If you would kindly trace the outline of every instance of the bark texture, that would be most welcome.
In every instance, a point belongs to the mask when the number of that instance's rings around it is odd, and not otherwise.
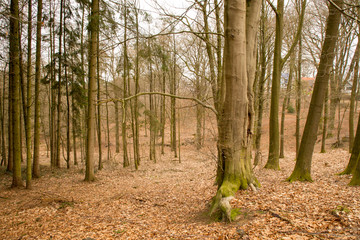
[[[322,49],[318,71],[316,78],[308,114],[299,150],[295,167],[292,174],[288,179],[290,182],[299,180],[302,181],[312,181],[311,176],[311,164],[314,147],[317,137],[317,133],[323,107],[325,97],[330,75],[330,71],[332,67],[334,58],[334,54],[338,33],[339,26],[341,18],[341,14],[333,5],[329,5],[329,15],[327,19],[325,40]],[[333,1],[340,7],[342,7],[343,1],[339,0]]]

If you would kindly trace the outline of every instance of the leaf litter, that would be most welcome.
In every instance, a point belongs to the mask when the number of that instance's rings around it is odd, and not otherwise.
[[[5,174],[0,175],[0,239],[187,239],[360,239],[360,187],[348,187],[350,176],[341,176],[335,175],[344,169],[350,156],[348,152],[340,149],[334,149],[327,153],[314,153],[312,171],[313,183],[303,182],[288,183],[284,180],[291,174],[295,163],[294,152],[285,152],[285,159],[280,159],[281,171],[266,170],[261,165],[253,169],[262,186],[258,191],[254,192],[250,190],[238,191],[235,198],[231,203],[234,208],[239,208],[242,212],[238,221],[228,223],[215,221],[207,215],[209,203],[216,192],[215,179],[215,161],[209,152],[209,146],[199,151],[191,144],[182,146],[181,157],[182,163],[178,163],[170,151],[158,156],[158,160],[156,164],[144,158],[140,168],[137,172],[131,167],[124,170],[120,163],[105,163],[104,169],[96,173],[97,181],[90,183],[83,182],[83,166],[74,166],[69,170],[62,169],[54,170],[44,167],[42,178],[33,181],[33,190],[9,189],[12,176]]]

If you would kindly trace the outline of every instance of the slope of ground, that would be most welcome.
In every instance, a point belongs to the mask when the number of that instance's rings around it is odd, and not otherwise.
[[[197,151],[192,145],[182,146],[182,164],[175,159],[170,152],[159,158],[156,164],[144,159],[140,170],[124,169],[117,163],[105,163],[105,169],[97,173],[97,181],[90,183],[83,182],[83,170],[79,167],[68,170],[63,169],[57,170],[44,169],[44,177],[34,181],[33,190],[12,190],[8,188],[11,179],[10,175],[0,174],[0,239],[162,239],[360,239],[360,188],[348,187],[349,176],[340,176],[334,175],[344,169],[349,157],[347,152],[339,149],[323,154],[315,153],[313,160],[313,183],[289,183],[284,181],[290,174],[294,165],[294,153],[288,152],[285,159],[281,159],[281,171],[264,170],[261,166],[255,169],[256,174],[263,187],[258,191],[239,191],[235,199],[232,203],[234,207],[242,208],[242,214],[238,222],[228,223],[212,221],[207,215],[208,203],[217,190],[213,184],[215,176],[215,162],[208,149]]]

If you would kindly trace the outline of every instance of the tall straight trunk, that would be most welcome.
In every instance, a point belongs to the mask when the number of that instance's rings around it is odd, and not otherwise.
[[[88,6],[85,3],[81,4],[82,10],[81,26],[80,41],[80,47],[81,67],[81,73],[82,71],[81,78],[81,83],[84,90],[86,90],[85,71],[85,53],[84,48],[85,50],[84,40],[85,10],[85,6]],[[80,144],[81,154],[81,162],[83,162],[85,153],[84,155],[87,139],[87,126],[86,128],[88,112],[87,111],[87,107],[84,107],[83,114],[82,114],[84,118],[83,119],[80,124],[80,128],[82,131]]]
[[[210,39],[209,18],[207,10],[208,8],[208,0],[204,0],[202,4],[198,1],[197,1],[200,6],[202,12],[204,24],[204,37],[205,45],[209,63],[210,77],[210,82],[213,96],[214,100],[214,105],[216,110],[219,111],[219,105],[220,101],[218,91],[219,91],[219,87],[217,83],[217,81],[215,69],[215,58],[213,53],[212,44]],[[217,10],[216,9],[215,14]]]
[[[32,23],[31,25],[32,17],[32,1],[30,0],[28,2],[28,35],[27,68],[27,88],[26,111],[25,128],[26,140],[26,167],[27,165],[26,174],[26,188],[29,189],[31,188],[32,172],[32,167],[31,144],[31,123],[30,125],[31,117],[31,108],[32,102],[31,104],[32,99],[31,86],[31,79],[32,71],[31,67],[32,59],[32,53],[31,49],[32,43]]]
[[[127,98],[127,81],[126,81],[128,73],[127,70],[128,70],[127,51],[127,5],[126,7],[127,2],[128,1],[124,0],[124,26],[125,24],[124,33],[124,57],[123,64],[124,62],[123,81],[123,98]],[[123,102],[122,111],[122,132],[123,152],[123,167],[126,167],[130,165],[129,160],[127,146],[127,125],[126,121],[127,115],[127,102],[125,101]]]
[[[133,137],[134,139],[134,159],[135,167],[137,170],[140,163],[140,159],[139,138],[139,119],[138,121],[139,115],[138,99],[139,98],[135,97],[134,102],[134,128],[135,132]],[[139,82],[139,76],[140,72],[139,65],[139,30],[138,13],[138,9],[135,9],[136,21],[136,49],[135,70],[135,95],[139,93],[140,89]]]
[[[225,11],[224,15],[225,29],[225,36],[224,65],[226,90],[225,100],[223,107],[221,121],[219,124],[219,146],[221,155],[219,157],[223,158],[224,166],[224,171],[223,178],[220,185],[211,207],[210,211],[211,215],[216,209],[220,208],[226,216],[229,221],[234,220],[236,214],[231,209],[229,202],[233,197],[239,188],[246,189],[251,184],[257,185],[257,181],[252,172],[250,155],[251,155],[251,127],[249,114],[248,85],[249,75],[252,76],[251,70],[253,66],[247,66],[247,60],[252,58],[249,54],[253,55],[251,45],[256,43],[250,41],[247,47],[246,40],[253,39],[252,25],[257,23],[261,2],[259,1],[253,1],[247,5],[247,1],[243,0],[236,1],[225,1]],[[252,60],[249,64],[253,64]]]
[[[303,181],[312,181],[311,176],[311,166],[313,151],[317,136],[318,127],[322,112],[322,110],[330,75],[330,68],[333,64],[334,52],[338,35],[338,30],[341,19],[341,13],[331,3],[329,6],[329,15],[327,19],[325,38],[322,49],[318,71],[316,78],[305,127],[300,145],[299,152],[294,170],[290,177],[288,179],[290,182],[298,180]],[[341,8],[343,4],[343,0],[336,0],[335,3]]]
[[[290,64],[290,70],[289,77],[285,94],[283,101],[281,116],[280,133],[280,153],[279,158],[284,158],[284,142],[285,124],[285,114],[286,110],[289,105],[289,101],[291,92],[292,83],[294,68],[295,62],[295,58],[294,54],[291,55]]]
[[[34,114],[34,143],[33,164],[33,168],[32,173],[34,178],[39,178],[40,176],[39,154],[40,144],[40,105],[39,94],[40,90],[39,88],[41,75],[41,31],[42,9],[42,0],[38,0],[37,19],[37,23],[36,27],[37,31],[36,36],[36,52],[35,75],[35,90],[34,95],[35,93],[34,107],[35,105]]]
[[[91,5],[91,10],[89,28],[90,37],[89,48],[89,69],[88,92],[88,105],[87,128],[87,132],[86,155],[86,164],[85,181],[95,181],[94,168],[94,158],[95,136],[95,124],[96,86],[96,75],[97,53],[97,39],[99,20],[99,0],[92,0]]]
[[[2,89],[0,89],[0,121],[1,135],[1,159],[2,157],[1,164],[0,163],[1,167],[2,165],[6,166],[7,164],[6,149],[5,134],[5,119],[4,115],[5,97],[5,84],[7,64],[6,62],[5,65],[3,72],[3,84]]]
[[[181,162],[181,142],[180,127],[180,111],[178,111],[177,114],[178,126],[178,130],[177,128],[178,132],[178,160],[180,164]]]
[[[260,61],[259,59],[260,65],[260,73],[258,83],[258,88],[257,97],[258,101],[257,114],[257,118],[255,134],[255,152],[254,165],[257,166],[260,160],[261,156],[261,151],[260,147],[262,131],[261,133],[264,103],[264,94],[266,78],[265,79],[266,71],[266,56],[265,27],[265,22],[266,18],[265,11],[265,0],[262,0],[262,5],[260,25]]]
[[[65,77],[66,97],[67,110],[66,121],[66,151],[67,149],[66,159],[67,169],[70,169],[70,155],[71,147],[70,126],[70,114],[71,114],[70,110],[69,83],[68,76],[67,65],[66,38],[66,32],[64,32],[63,36],[64,46],[63,44],[64,52],[64,60],[65,64],[64,69],[65,73]],[[66,19],[64,14],[64,26],[66,26]]]
[[[333,137],[333,132],[335,128],[335,120],[336,110],[339,104],[340,99],[339,98],[338,94],[336,74],[332,74],[331,76],[330,83],[330,103],[329,122],[327,136],[328,138]]]
[[[280,169],[279,162],[279,120],[278,120],[280,88],[281,70],[281,55],[283,32],[283,18],[284,4],[284,0],[277,0],[276,21],[275,46],[274,50],[273,71],[272,79],[271,94],[271,102],[269,124],[270,127],[269,132],[269,149],[268,160],[264,168],[274,169],[276,170]]]
[[[202,123],[203,113],[204,115],[203,107],[198,104],[196,106],[196,144],[195,142],[196,147],[198,150],[201,149],[202,145]],[[199,74],[196,75],[195,84],[196,98],[200,100],[203,96],[201,89],[202,85],[201,87],[200,77]],[[195,72],[198,73],[200,72],[200,63],[198,62],[196,63],[195,64]]]
[[[155,146],[156,136],[156,115],[154,103],[154,98],[152,94],[150,94],[149,97],[150,111],[149,115],[150,131],[150,160],[156,163],[156,150]],[[152,65],[151,48],[150,39],[148,43],[149,55],[149,91],[152,92],[154,91],[154,83]]]
[[[175,98],[171,98],[171,108],[170,124],[171,144],[171,151],[175,152],[174,153],[174,156],[177,157],[176,142],[176,108],[175,110],[176,104],[176,100]],[[176,46],[175,35],[174,38],[174,43],[173,62],[173,76],[171,77],[170,88],[170,94],[175,95],[176,93]]]
[[[107,161],[109,162],[111,157],[110,138],[110,134],[109,119],[109,115],[108,102],[107,100],[105,105],[106,109],[106,115],[107,137]],[[108,100],[108,81],[105,81],[106,95],[106,99]]]
[[[97,106],[97,123],[98,141],[98,153],[99,157],[98,162],[98,168],[100,171],[103,167],[102,158],[102,147],[101,128],[101,106],[99,103]],[[101,98],[100,93],[101,93],[100,74],[100,55],[99,40],[100,32],[98,28],[97,33],[97,100],[99,101]],[[99,24],[98,27],[99,29]]]
[[[165,133],[166,115],[166,101],[165,96],[162,96],[161,103],[160,124],[161,122],[161,154],[164,154],[165,138]],[[162,88],[162,92],[165,93],[166,91],[166,73],[165,69],[167,68],[165,60],[165,58],[163,55],[162,64],[162,82],[161,86]]]
[[[353,81],[352,85],[350,102],[349,117],[349,151],[351,152],[353,146],[354,138],[354,121],[356,109],[355,107],[356,97],[356,93],[358,85],[359,68],[360,52],[360,34],[359,32],[357,37],[358,41],[357,46],[356,48],[353,59],[355,60],[355,66],[353,72]],[[360,16],[360,11],[358,8],[358,16]],[[360,25],[358,22],[358,28],[360,32]]]
[[[114,102],[115,116],[115,135],[116,153],[119,153],[120,151],[120,140],[119,142],[120,136],[120,132],[119,115],[119,106],[117,101]],[[118,91],[117,87],[115,91],[115,96],[119,95],[116,92]],[[117,97],[116,97],[117,99],[119,98]]]
[[[10,63],[9,66],[9,71],[8,98],[8,160],[7,171],[12,173],[13,169],[14,160],[13,155],[13,117],[12,113],[13,105],[13,89],[14,85],[13,76],[13,65],[15,64]]]
[[[21,175],[21,150],[20,135],[21,127],[20,116],[21,112],[20,107],[20,63],[19,34],[19,4],[18,0],[11,0],[10,7],[10,12],[11,16],[10,21],[10,44],[10,63],[9,82],[12,82],[11,87],[11,112],[8,113],[12,115],[10,124],[12,125],[10,134],[12,134],[11,141],[8,142],[12,144],[11,152],[13,163],[13,172],[12,187],[19,187],[23,185]]]
[[[59,45],[58,56],[59,60],[58,73],[58,78],[57,107],[57,116],[56,141],[56,158],[55,165],[58,169],[61,166],[60,161],[60,155],[61,135],[61,94],[62,74],[62,44],[63,24],[63,10],[64,0],[60,0],[60,12],[59,41]]]
[[[51,168],[55,167],[56,163],[56,152],[55,148],[56,144],[55,137],[56,137],[55,132],[55,98],[55,89],[53,89],[55,82],[56,75],[55,68],[55,63],[54,59],[55,51],[55,14],[53,10],[52,9],[52,5],[50,1],[50,16],[52,16],[53,21],[51,21],[50,32],[50,59],[51,63],[50,68],[50,80],[49,84],[50,102],[50,122],[49,129],[51,142],[50,140],[50,148]]]
[[[321,153],[325,153],[326,151],[326,138],[327,134],[328,116],[328,112],[329,106],[328,102],[329,94],[329,89],[327,88],[324,104],[323,124],[322,139],[321,149]]]
[[[301,35],[299,40],[298,57],[298,69],[296,85],[296,129],[295,133],[296,143],[296,156],[298,155],[300,146],[300,130],[301,110],[301,101],[302,85],[301,81],[302,71],[302,39]]]
[[[74,165],[78,165],[77,156],[77,149],[76,138],[77,126],[78,126],[76,121],[75,112],[76,112],[75,108],[75,104],[74,97],[71,98],[72,120],[72,129],[73,147],[73,157]],[[73,91],[74,81],[74,74],[72,74],[72,89]]]

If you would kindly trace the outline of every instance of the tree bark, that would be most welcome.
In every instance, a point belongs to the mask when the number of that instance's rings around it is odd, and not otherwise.
[[[18,0],[11,0],[10,7],[11,18],[10,19],[10,44],[10,65],[9,80],[11,83],[11,105],[12,105],[10,114],[12,115],[11,119],[12,131],[8,133],[12,135],[10,142],[8,143],[13,145],[9,150],[11,151],[13,166],[12,173],[13,171],[12,187],[19,187],[23,186],[21,175],[21,150],[20,135],[21,127],[20,116],[21,112],[20,107],[20,60],[19,37],[19,4]]]
[[[86,164],[85,181],[95,181],[94,168],[94,163],[95,131],[95,117],[96,95],[96,75],[97,53],[97,39],[99,19],[99,0],[92,0],[91,7],[90,21],[89,26],[90,37],[89,58],[89,69],[88,92],[88,105],[87,128],[87,133],[86,156]]]
[[[272,79],[271,94],[270,119],[269,117],[269,149],[268,160],[264,168],[279,170],[280,169],[279,162],[279,122],[278,118],[279,112],[280,81],[281,77],[281,55],[283,32],[283,18],[284,4],[284,0],[277,0],[276,19],[276,25],[275,42]]]
[[[323,105],[330,75],[330,70],[333,64],[334,52],[339,30],[338,30],[341,18],[341,14],[333,5],[329,5],[329,15],[327,19],[325,39],[322,49],[318,71],[310,104],[308,115],[303,134],[295,167],[292,174],[288,179],[290,182],[299,180],[302,181],[312,181],[311,176],[311,164],[313,151],[317,136],[317,132],[322,112]],[[334,2],[341,8],[343,4],[343,1],[337,0]]]
[[[126,81],[128,73],[127,50],[127,5],[126,7],[127,2],[128,1],[124,0],[124,26],[125,24],[124,33],[124,59],[123,64],[124,62],[123,79],[123,97],[126,98],[127,96],[127,81]],[[130,165],[129,160],[127,146],[127,126],[126,122],[127,114],[127,103],[128,102],[124,101],[122,107],[122,131],[123,151],[123,167],[126,167]]]
[[[252,27],[257,24],[261,2],[257,1],[248,2],[244,0],[238,0],[236,1],[225,1],[225,11],[224,15],[225,29],[225,36],[224,65],[226,90],[225,100],[221,114],[221,122],[219,122],[219,140],[218,144],[220,156],[224,165],[224,170],[219,188],[213,201],[210,213],[213,214],[218,208],[222,211],[228,220],[234,220],[234,214],[229,203],[238,189],[246,189],[250,184],[259,185],[253,174],[251,166],[251,121],[249,103],[248,84],[253,81],[248,77],[254,75],[250,72],[252,68],[246,65],[253,63],[251,56],[246,55],[254,53],[247,51],[253,48],[246,44],[248,39],[253,39],[252,33],[256,32],[257,28],[253,31]],[[255,45],[255,41],[251,42],[247,42]],[[249,58],[250,62],[246,62]]]
[[[291,55],[290,64],[290,70],[289,77],[287,85],[287,87],[283,101],[281,117],[280,138],[280,153],[279,158],[284,158],[284,144],[285,120],[285,116],[286,110],[289,105],[288,101],[290,100],[291,89],[292,85],[292,81],[294,69],[295,61],[295,56],[293,55]]]
[[[35,107],[34,112],[34,142],[33,165],[33,169],[32,173],[34,178],[39,178],[40,176],[39,154],[40,144],[40,106],[39,93],[40,89],[39,88],[40,84],[41,72],[41,42],[42,8],[42,0],[38,0],[37,21],[36,30],[37,28],[36,39],[36,52],[35,75],[35,98],[34,103]]]

